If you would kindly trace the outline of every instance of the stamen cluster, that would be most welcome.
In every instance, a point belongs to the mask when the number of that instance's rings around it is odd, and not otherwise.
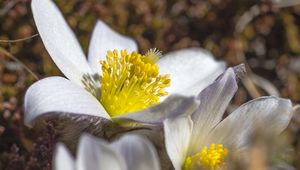
[[[211,144],[209,148],[208,147],[204,147],[201,151],[201,152],[194,155],[190,157],[187,157],[183,169],[186,170],[190,170],[199,167],[210,170],[216,170],[220,168],[224,163],[225,162],[225,158],[228,154],[228,152],[227,148],[224,148],[222,144],[214,145],[216,144]]]
[[[100,76],[101,88],[100,101],[108,113],[112,116],[120,115],[120,114],[132,112],[147,108],[148,107],[159,102],[160,97],[165,96],[168,94],[164,89],[170,85],[170,80],[169,75],[159,75],[159,68],[152,59],[153,56],[147,58],[147,55],[143,55],[136,52],[128,53],[127,50],[122,50],[119,52],[116,50],[107,52],[106,61],[101,61],[102,69],[102,76]]]

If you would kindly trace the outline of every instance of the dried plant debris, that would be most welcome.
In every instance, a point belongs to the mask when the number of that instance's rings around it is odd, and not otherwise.
[[[164,53],[177,49],[188,47],[202,47],[212,52],[217,59],[224,60],[230,66],[245,63],[250,78],[258,95],[266,95],[270,93],[291,99],[295,103],[300,103],[300,31],[300,6],[294,1],[276,1],[266,0],[262,1],[252,0],[248,1],[230,0],[220,1],[214,0],[202,1],[191,0],[163,1],[117,0],[113,1],[105,0],[98,1],[92,0],[81,1],[72,0],[68,1],[55,1],[79,39],[84,51],[87,51],[92,28],[97,19],[101,19],[118,32],[134,38],[138,43],[141,52],[145,53],[149,49],[155,47],[159,49]],[[40,121],[41,126],[31,129],[23,124],[23,99],[26,89],[37,79],[26,71],[24,65],[39,78],[61,74],[49,56],[41,41],[34,24],[30,7],[30,0],[0,0],[0,47],[17,59],[17,60],[0,51],[0,169],[6,169],[10,170],[21,169],[29,170],[34,169],[41,169],[48,170],[52,169],[52,157],[55,145],[59,141],[65,141],[74,154],[79,134],[68,135],[70,130],[76,127],[78,132],[83,131],[88,132],[100,137],[104,137],[111,141],[130,131],[114,125],[105,124],[106,128],[114,129],[103,133],[103,127],[97,126],[97,119],[85,118],[90,121],[84,121],[84,117],[69,119],[60,117]],[[300,125],[299,116],[297,112],[282,139],[271,139],[264,134],[260,134],[259,127],[249,149],[249,169],[262,169],[271,165],[275,169],[300,169]],[[159,152],[164,169],[172,169],[172,165],[166,155],[164,147],[159,145],[164,141],[162,129],[140,129],[140,133],[152,140]],[[233,100],[229,109],[233,109],[251,99],[249,88],[245,86],[239,89]],[[245,164],[232,157],[230,169],[245,169]],[[86,122],[77,127],[79,121]]]

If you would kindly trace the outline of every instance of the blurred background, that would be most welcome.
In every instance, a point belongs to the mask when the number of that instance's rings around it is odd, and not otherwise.
[[[232,109],[253,98],[265,95],[276,95],[291,99],[295,105],[300,102],[300,4],[298,0],[249,0],[245,1],[235,0],[161,0],[157,1],[149,0],[75,0],[63,1],[55,0],[56,3],[61,10],[71,27],[77,36],[85,52],[86,52],[93,27],[97,19],[101,19],[118,32],[134,38],[138,42],[140,52],[145,52],[149,49],[155,47],[166,53],[176,49],[192,47],[201,47],[210,51],[217,59],[226,61],[228,66],[233,66],[242,63],[246,65],[248,74],[240,83],[240,87],[231,105]],[[49,122],[40,130],[30,129],[23,124],[23,98],[27,88],[38,79],[55,75],[62,75],[47,53],[37,32],[33,19],[30,7],[30,0],[0,0],[0,169],[51,169],[51,164],[53,149],[57,140],[57,132],[53,123]],[[300,169],[299,134],[300,114],[296,113],[288,130],[290,135],[288,148],[292,150],[292,157],[288,158],[286,167]]]

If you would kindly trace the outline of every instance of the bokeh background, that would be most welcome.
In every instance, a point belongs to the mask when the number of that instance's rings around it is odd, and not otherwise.
[[[276,0],[272,1],[252,0],[243,1],[239,0],[108,0],[73,0],[65,1],[55,0],[58,6],[77,36],[84,50],[87,51],[92,29],[97,19],[101,19],[118,32],[132,37],[138,42],[140,52],[144,52],[151,48],[156,47],[164,53],[182,48],[201,47],[210,51],[219,60],[225,60],[229,67],[242,63],[246,65],[248,74],[240,83],[240,87],[231,105],[233,109],[237,106],[253,98],[264,95],[279,95],[286,98],[290,98],[294,104],[300,103],[300,6],[296,0]],[[49,56],[44,47],[35,27],[30,7],[30,0],[0,0],[0,169],[51,169],[51,164],[53,149],[58,139],[54,122],[46,122],[44,127],[38,130],[26,127],[23,123],[23,98],[27,88],[38,79],[55,75],[62,75]],[[289,159],[288,164],[292,167],[300,169],[299,138],[299,115],[296,114],[288,130],[291,135],[290,144],[293,151],[293,157]]]

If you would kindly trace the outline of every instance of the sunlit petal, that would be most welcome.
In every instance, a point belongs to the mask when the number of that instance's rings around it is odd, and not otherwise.
[[[80,140],[79,144],[79,148],[77,154],[77,169],[80,170],[126,170],[125,162],[123,160],[118,153],[111,148],[107,142],[101,140],[96,138],[89,135],[83,135]]]
[[[255,99],[243,105],[236,110],[232,113],[219,124],[210,134],[207,138],[207,143],[221,143],[230,148],[243,149],[247,146],[250,138],[254,131],[258,127],[264,127],[260,129],[268,132],[277,135],[283,131],[287,126],[290,121],[293,112],[292,105],[290,100],[269,96],[271,97],[263,97]]]
[[[53,163],[54,168],[52,169],[57,170],[74,170],[75,168],[75,161],[72,156],[69,152],[68,150],[63,144],[59,143],[56,148],[56,150],[54,154],[54,165]]]
[[[95,73],[101,74],[101,66],[99,62],[101,60],[105,60],[106,55],[108,50],[122,50],[127,49],[129,53],[130,51],[138,51],[136,42],[132,39],[128,37],[122,35],[118,33],[113,30],[102,21],[98,20],[96,25],[95,25],[89,47],[88,57],[88,61],[91,67]]]
[[[157,63],[160,68],[160,72],[163,74],[171,74],[171,86],[167,90],[170,94],[174,94],[174,93],[188,96],[197,94],[215,80],[217,76],[219,76],[225,69],[225,63],[216,61],[211,54],[204,50],[199,48],[190,48],[188,49],[184,49],[168,53],[160,59]]]
[[[196,151],[199,150],[204,139],[212,128],[216,126],[221,120],[224,113],[228,105],[235,93],[238,87],[237,85],[236,78],[233,68],[228,68],[225,73],[212,84],[206,88],[200,93],[198,97],[200,101],[200,105],[196,111],[192,114],[192,119],[194,123],[194,127],[191,145],[192,150]]]
[[[188,148],[192,131],[193,127],[193,123],[190,118],[191,117],[178,117],[180,118],[172,119],[168,119],[164,121],[164,125],[165,141],[166,149],[170,159],[175,169],[176,170],[181,170],[181,168],[184,162],[187,155]]]
[[[48,52],[53,60],[59,68],[70,80],[74,81],[79,84],[82,84],[81,80],[83,74],[90,73],[91,71],[84,54],[81,48],[79,43],[63,17],[61,13],[54,3],[50,0],[32,0],[31,4],[34,20],[36,24],[40,36]]]
[[[34,121],[34,119],[46,113],[53,112],[62,112],[78,114],[83,114],[103,117],[109,119],[109,116],[104,109],[97,99],[88,92],[81,87],[74,83],[64,78],[60,77],[50,77],[41,80],[37,82],[30,86],[25,95],[24,107],[25,111],[25,123],[31,126]]]
[[[113,146],[112,147],[118,149],[121,154],[125,160],[127,165],[127,169],[130,170],[160,170],[159,159],[157,158],[159,158],[153,145],[147,140],[139,136],[135,135],[126,135],[111,145]]]

